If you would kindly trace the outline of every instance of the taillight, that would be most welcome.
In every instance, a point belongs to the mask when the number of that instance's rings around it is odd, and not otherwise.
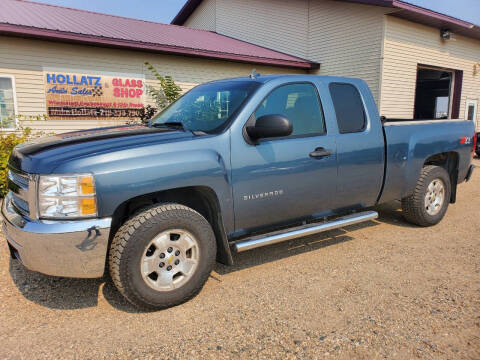
[[[473,142],[473,146],[472,150],[473,154],[475,154],[477,142],[477,133],[474,133]]]

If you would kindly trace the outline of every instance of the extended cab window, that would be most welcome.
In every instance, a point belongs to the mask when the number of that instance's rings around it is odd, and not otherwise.
[[[331,83],[329,87],[334,106],[338,125],[340,133],[349,133],[360,132],[364,130],[366,125],[366,118],[363,104],[358,90],[352,84],[338,83]]]
[[[325,128],[323,114],[316,89],[312,84],[302,83],[290,84],[282,86],[272,91],[264,100],[254,114],[255,120],[264,115],[280,114],[284,116],[293,124],[293,131],[291,136],[300,135],[321,134],[325,133]]]

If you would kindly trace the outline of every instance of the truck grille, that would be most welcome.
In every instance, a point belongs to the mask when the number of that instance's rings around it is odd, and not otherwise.
[[[10,178],[13,182],[22,187],[28,190],[29,183],[29,179],[27,175],[24,175],[10,170],[9,172]]]
[[[12,200],[13,204],[21,213],[25,215],[29,215],[28,193],[30,180],[27,174],[23,174],[9,169],[8,176],[8,187],[12,194]]]
[[[14,205],[19,211],[25,215],[28,215],[29,213],[29,206],[27,201],[20,198],[17,194],[13,193],[13,195],[12,200]]]

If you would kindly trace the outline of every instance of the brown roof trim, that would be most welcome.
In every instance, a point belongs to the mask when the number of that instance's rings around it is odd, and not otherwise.
[[[415,5],[406,2],[401,0],[392,0],[393,7],[401,9],[407,10],[420,15],[424,15],[432,18],[450,23],[467,28],[472,28],[476,25],[469,22],[447,15],[425,8]]]
[[[178,55],[185,55],[212,59],[278,66],[303,69],[308,70],[318,69],[320,65],[318,63],[300,59],[298,61],[278,59],[237,54],[220,52],[194,48],[148,43],[119,39],[90,35],[74,33],[16,25],[0,23],[0,35],[15,36],[25,38],[34,38],[62,42],[72,42],[84,44],[115,48],[121,48],[151,52]]]
[[[480,26],[463,20],[428,9],[415,5],[409,3],[403,0],[334,0],[341,2],[346,2],[394,8],[405,11],[405,16],[403,13],[396,15],[399,17],[404,17],[412,21],[419,21],[424,24],[436,27],[439,27],[438,23],[442,23],[445,26],[449,25],[461,27],[465,29],[460,33],[464,36],[479,39],[480,37]],[[202,0],[188,0],[171,22],[171,24],[178,25],[183,25],[199,5],[201,4]],[[427,19],[433,19],[431,21]]]
[[[185,22],[200,4],[203,0],[187,0],[187,1],[174,18],[171,22],[171,24],[176,25],[184,25]]]

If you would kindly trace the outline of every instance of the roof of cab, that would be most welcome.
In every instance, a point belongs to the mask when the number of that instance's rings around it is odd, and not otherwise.
[[[302,74],[275,74],[263,75],[259,74],[255,77],[248,76],[229,78],[219,79],[210,81],[199,85],[216,83],[233,82],[242,82],[251,81],[263,84],[265,84],[272,81],[281,80],[296,82],[307,82],[313,78],[324,81],[327,83],[336,82],[340,82],[353,83],[357,84],[361,82],[366,82],[363,80],[358,78],[338,76],[324,75]]]

